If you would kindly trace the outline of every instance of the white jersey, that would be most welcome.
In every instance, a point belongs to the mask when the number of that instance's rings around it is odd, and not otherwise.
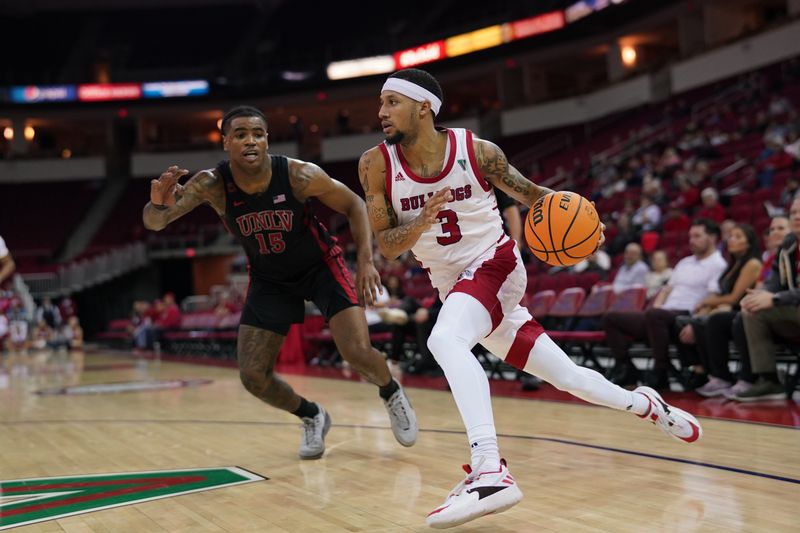
[[[472,140],[472,132],[465,129],[455,128],[446,130],[448,138],[444,167],[437,177],[426,178],[418,176],[411,171],[398,145],[391,145],[385,142],[379,145],[385,159],[386,171],[386,192],[400,224],[408,223],[420,214],[426,199],[445,186],[450,187],[453,198],[438,214],[439,224],[434,223],[419,239],[412,249],[414,256],[429,272],[433,286],[441,290],[452,286],[465,269],[486,252],[507,241],[493,188],[480,174],[475,157]]]

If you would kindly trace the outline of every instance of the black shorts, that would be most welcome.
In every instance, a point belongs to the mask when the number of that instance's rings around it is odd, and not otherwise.
[[[304,300],[313,301],[327,320],[346,308],[359,305],[354,281],[344,262],[343,256],[339,255],[328,258],[307,272],[300,280],[293,282],[278,282],[259,279],[251,273],[251,280],[240,323],[286,335],[292,323],[303,323],[305,318]]]

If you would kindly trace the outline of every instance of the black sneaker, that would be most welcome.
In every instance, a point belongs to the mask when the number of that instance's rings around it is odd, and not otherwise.
[[[619,362],[612,371],[610,381],[615,384],[622,387],[629,386],[636,386],[640,378],[640,373],[637,367],[630,361],[623,362]]]
[[[786,391],[783,385],[759,377],[755,384],[748,390],[733,397],[734,400],[742,402],[749,402],[773,400],[781,400],[786,399]]]
[[[685,382],[685,387],[684,387],[686,391],[693,391],[703,386],[708,382],[708,378],[707,374],[703,374],[695,372],[691,372],[687,378]]]
[[[656,390],[670,390],[669,377],[667,369],[653,369],[645,375],[644,382],[646,386]]]

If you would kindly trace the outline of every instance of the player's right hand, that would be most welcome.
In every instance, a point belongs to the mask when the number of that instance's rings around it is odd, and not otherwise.
[[[427,199],[422,211],[419,216],[421,219],[426,229],[437,222],[437,216],[447,202],[452,201],[453,197],[449,186],[441,189]]]
[[[183,188],[179,183],[180,178],[188,174],[188,170],[179,168],[178,166],[171,166],[157,179],[151,180],[151,192],[150,199],[152,204],[170,206],[175,205],[177,199],[176,195],[180,194]]]

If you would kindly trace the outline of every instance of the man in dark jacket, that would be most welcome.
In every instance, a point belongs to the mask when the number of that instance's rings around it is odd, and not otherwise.
[[[793,201],[790,210],[790,234],[786,237],[779,250],[772,269],[772,273],[762,290],[751,290],[741,301],[742,313],[753,372],[759,376],[752,388],[734,397],[737,401],[751,401],[783,399],[785,392],[777,377],[775,351],[775,339],[800,339],[800,318],[797,313],[800,302],[800,252],[798,248],[800,241],[800,197]]]

